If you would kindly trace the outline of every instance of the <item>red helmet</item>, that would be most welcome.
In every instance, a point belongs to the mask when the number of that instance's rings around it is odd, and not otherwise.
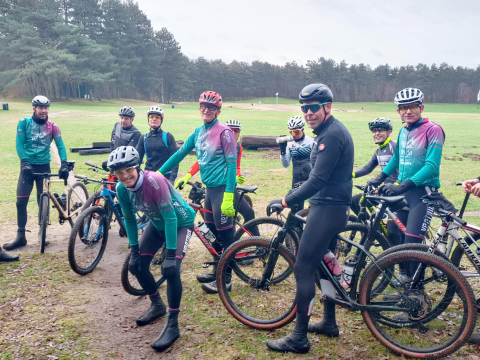
[[[210,104],[215,106],[219,109],[221,109],[222,103],[222,99],[221,95],[216,92],[212,91],[206,91],[201,94],[199,99],[199,103],[202,104]]]

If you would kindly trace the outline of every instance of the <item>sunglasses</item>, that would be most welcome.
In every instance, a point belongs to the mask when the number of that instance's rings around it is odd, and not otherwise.
[[[293,129],[295,130],[291,130],[290,133],[292,135],[300,134],[302,130],[303,129]]]
[[[116,176],[120,176],[128,173],[134,172],[132,171],[136,169],[136,167],[128,167],[128,168],[121,170],[117,170],[112,173]]]
[[[148,119],[154,120],[157,119],[161,119],[163,118],[159,115],[153,114],[151,115],[150,116],[149,114]]]
[[[219,109],[215,106],[211,105],[207,105],[201,104],[200,106],[200,110],[206,111],[204,110],[213,111],[211,112],[216,111]]]
[[[381,128],[375,128],[370,131],[373,133],[378,133],[385,132],[388,130]]]
[[[325,103],[317,104],[310,104],[302,105],[301,108],[302,112],[306,114],[309,110],[313,113],[314,113],[318,112],[323,105],[327,104],[326,101]]]
[[[398,107],[398,109],[401,113],[405,113],[410,109],[411,111],[415,111],[419,109],[420,107],[420,105],[418,104],[410,104],[408,105],[402,105]]]
[[[242,131],[240,129],[236,128],[229,128],[233,131],[232,132],[236,133],[240,133]]]

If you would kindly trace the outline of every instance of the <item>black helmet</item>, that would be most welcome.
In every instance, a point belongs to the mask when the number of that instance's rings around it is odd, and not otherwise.
[[[135,117],[135,113],[133,109],[129,106],[125,106],[120,109],[118,114],[119,116],[123,116],[132,118]]]
[[[318,101],[321,103],[333,103],[333,95],[329,87],[323,84],[317,84],[312,84],[305,86],[302,90],[299,95],[299,101],[302,105],[306,101]]]
[[[50,102],[48,98],[44,96],[40,95],[38,95],[32,100],[32,104],[34,107],[39,106],[46,107],[50,107]]]
[[[385,117],[379,117],[381,118],[377,118],[370,122],[369,123],[369,128],[371,132],[373,130],[371,129],[379,128],[387,130],[392,130],[393,128],[391,122],[391,120]]]
[[[139,166],[140,162],[140,158],[138,153],[134,146],[121,146],[116,149],[110,153],[109,158],[107,163],[107,167],[113,172],[121,168],[126,168],[130,167]]]

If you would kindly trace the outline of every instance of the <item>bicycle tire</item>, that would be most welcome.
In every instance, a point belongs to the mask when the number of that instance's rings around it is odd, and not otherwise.
[[[81,207],[82,209],[89,198],[87,189],[83,183],[79,182],[75,182],[68,191],[67,198],[67,212],[69,223],[73,229],[74,223],[73,219],[77,218],[82,211],[76,213],[76,215],[72,217],[71,214]]]
[[[296,284],[295,277],[292,273],[280,283],[266,282],[266,287],[260,288],[260,279],[268,261],[273,254],[271,247],[271,242],[268,238],[258,237],[249,237],[233,243],[222,255],[217,266],[217,276],[216,280],[220,298],[227,311],[236,319],[245,325],[259,330],[272,330],[287,325],[296,317]],[[280,245],[278,249],[278,257],[273,265],[274,269],[284,273],[284,268],[294,268],[295,257],[285,246]],[[254,263],[245,268],[249,275],[248,282],[243,279],[238,280],[236,258],[255,260]],[[233,268],[233,274],[228,276],[229,268]],[[229,291],[227,283],[230,279],[231,288]],[[260,276],[252,275],[257,270]]]
[[[472,290],[467,281],[452,263],[438,256],[420,251],[405,250],[407,251],[396,251],[379,259],[375,266],[370,266],[363,275],[360,286],[359,301],[361,305],[374,305],[376,297],[382,296],[371,291],[376,281],[383,271],[393,267],[398,268],[399,264],[414,261],[423,263],[432,269],[436,269],[449,279],[456,292],[455,306],[449,310],[450,314],[445,315],[446,319],[439,317],[428,321],[423,318],[421,311],[426,311],[421,307],[433,301],[431,297],[434,293],[425,288],[400,290],[399,294],[408,297],[409,302],[403,301],[396,302],[396,306],[412,309],[407,313],[408,320],[399,320],[392,316],[393,310],[366,309],[361,312],[367,328],[382,344],[395,353],[404,356],[420,358],[437,358],[447,356],[460,348],[470,337],[476,324],[477,310]],[[432,284],[432,290],[436,291],[438,284]],[[384,305],[385,297],[378,303]],[[412,304],[418,308],[412,308]],[[419,348],[424,344],[425,348]]]
[[[88,198],[83,207],[82,212],[86,210],[88,208],[92,206],[92,204],[96,203],[97,200],[100,199],[101,190],[98,190]]]
[[[129,253],[124,262],[122,267],[121,274],[121,280],[122,286],[127,293],[134,296],[143,296],[148,295],[143,289],[136,279],[134,275],[129,272],[129,263],[131,254]],[[156,281],[157,288],[161,286],[166,279],[161,275],[161,266],[163,262],[165,255],[165,243],[157,252],[153,258],[150,264],[150,270]]]
[[[480,311],[480,278],[473,276],[468,276],[469,273],[478,273],[474,266],[470,261],[468,257],[465,256],[468,262],[464,262],[463,269],[459,271],[465,276],[471,285],[472,289],[474,289],[474,294],[476,301],[478,310]],[[451,255],[450,259],[453,264],[459,269],[465,252],[463,248],[460,244],[457,244]],[[480,234],[473,232],[469,233],[476,242],[480,239]],[[473,245],[474,249],[471,250],[476,252],[476,246],[474,246],[469,238],[463,238],[471,247]]]
[[[39,237],[40,245],[40,253],[44,253],[46,245],[46,232],[49,222],[49,208],[50,198],[47,193],[43,193],[40,198],[39,221],[39,231],[40,239]]]
[[[76,221],[74,226],[71,231],[68,247],[68,257],[69,263],[73,271],[81,275],[85,275],[93,271],[100,261],[102,257],[106,247],[108,239],[109,225],[106,220],[104,207],[94,206],[83,211]]]

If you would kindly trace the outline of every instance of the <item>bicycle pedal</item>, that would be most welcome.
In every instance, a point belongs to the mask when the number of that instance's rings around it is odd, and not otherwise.
[[[207,263],[203,263],[202,266],[204,268],[208,268],[210,265]]]

